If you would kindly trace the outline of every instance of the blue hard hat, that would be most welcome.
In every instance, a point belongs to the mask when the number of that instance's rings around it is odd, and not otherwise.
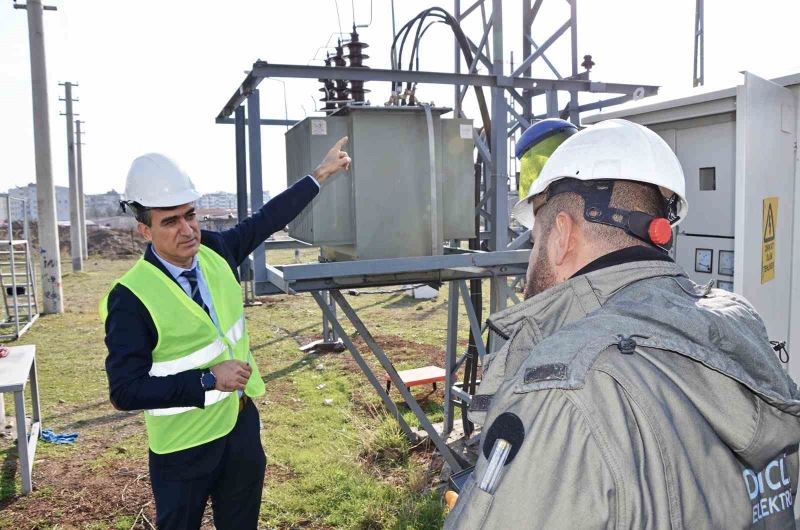
[[[556,133],[569,129],[571,134],[578,132],[578,128],[573,124],[565,120],[554,118],[549,118],[537,122],[524,131],[516,144],[515,156],[519,160],[526,151],[536,144]]]

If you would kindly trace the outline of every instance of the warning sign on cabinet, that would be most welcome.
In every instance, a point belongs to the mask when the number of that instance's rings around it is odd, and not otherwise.
[[[761,283],[763,284],[774,279],[775,275],[776,241],[776,225],[778,217],[778,197],[771,197],[763,200],[762,227],[762,249],[761,272]]]

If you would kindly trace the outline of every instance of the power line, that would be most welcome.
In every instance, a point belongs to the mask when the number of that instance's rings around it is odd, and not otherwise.
[[[334,1],[336,8],[338,24],[339,28],[339,32],[340,34],[343,33],[342,30],[340,14],[339,13],[338,2],[339,1],[335,0]]]

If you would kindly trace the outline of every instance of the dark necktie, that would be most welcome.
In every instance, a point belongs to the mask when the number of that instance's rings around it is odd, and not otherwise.
[[[208,308],[203,301],[199,289],[199,285],[198,285],[196,269],[191,269],[181,273],[181,276],[185,277],[188,281],[190,286],[191,297],[210,317],[210,313]]]

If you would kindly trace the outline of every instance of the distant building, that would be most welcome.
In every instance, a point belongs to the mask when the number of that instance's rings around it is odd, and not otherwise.
[[[200,209],[223,209],[227,210],[231,209],[235,210],[237,206],[236,199],[236,194],[220,191],[213,193],[208,193],[203,195],[195,202],[195,206]]]
[[[85,197],[86,216],[93,219],[111,217],[121,215],[120,202],[123,199],[121,194],[113,189],[105,193],[89,195]]]
[[[23,187],[11,188],[7,191],[12,198],[24,199],[26,202],[26,207],[29,220],[38,220],[37,193],[37,185],[32,183]],[[69,207],[69,190],[67,187],[55,186],[57,221],[69,221],[70,216]],[[22,219],[23,215],[21,202],[12,200],[11,207],[11,212],[13,220]]]
[[[219,191],[218,192],[210,193],[202,195],[195,203],[196,207],[199,209],[214,209],[237,210],[237,197],[235,193]],[[265,203],[270,200],[270,196],[268,192],[263,192],[263,202]],[[248,209],[250,206],[248,203]]]

